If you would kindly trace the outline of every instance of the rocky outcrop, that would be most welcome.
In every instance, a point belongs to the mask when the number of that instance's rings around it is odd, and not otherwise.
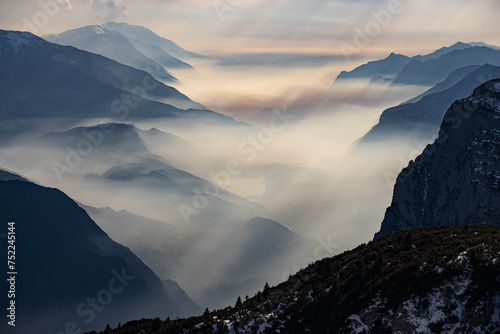
[[[441,127],[438,139],[404,169],[397,178],[391,206],[387,209],[380,231],[376,234],[375,238],[401,230],[434,226],[450,226],[470,224],[500,225],[500,79],[489,81],[475,89],[472,96],[455,102],[446,113]]]

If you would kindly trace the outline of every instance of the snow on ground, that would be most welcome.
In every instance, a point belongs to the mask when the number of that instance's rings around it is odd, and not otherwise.
[[[490,109],[496,112],[500,111],[500,102],[498,99],[494,98],[489,98],[483,102],[483,104],[485,107]],[[496,119],[499,117],[497,116],[493,117]]]
[[[370,327],[367,325],[361,320],[359,315],[352,315],[346,320],[351,320],[356,322],[358,326],[355,326],[353,329],[355,333],[369,333],[370,331]]]
[[[461,263],[465,260],[466,260],[467,251],[464,251],[462,252],[458,255],[456,260],[457,262]]]
[[[500,82],[499,82],[494,85],[494,89],[496,92],[500,92]]]
[[[454,261],[465,264],[463,273],[440,286],[433,289],[426,294],[422,296],[413,295],[401,304],[396,315],[392,311],[389,315],[384,315],[383,322],[390,327],[393,321],[397,320],[406,323],[412,327],[414,332],[423,334],[432,333],[432,325],[437,323],[444,322],[441,333],[447,333],[451,334],[460,329],[461,323],[459,319],[463,319],[466,313],[466,306],[469,296],[466,292],[470,288],[472,275],[468,261],[467,252],[462,252]],[[365,315],[369,316],[375,314],[389,313],[387,309],[386,300],[382,300],[379,296],[371,301],[368,307],[358,314],[354,314],[349,317],[350,322],[347,327],[353,332],[358,333],[365,333],[369,332],[369,326],[363,322]],[[500,295],[497,295],[495,303],[498,304],[498,309],[494,315],[495,319],[500,318]],[[442,272],[441,268],[437,266],[436,271]]]
[[[495,308],[494,312],[491,318],[491,323],[497,324],[497,326],[500,326],[500,294],[498,293],[494,296],[493,301]]]

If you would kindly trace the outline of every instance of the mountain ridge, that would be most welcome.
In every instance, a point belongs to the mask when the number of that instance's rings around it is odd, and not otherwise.
[[[443,118],[449,106],[458,99],[464,98],[472,93],[475,88],[486,81],[491,79],[500,78],[500,67],[487,64],[486,65],[469,67],[461,70],[467,73],[462,79],[455,83],[451,87],[441,90],[441,86],[445,87],[450,84],[444,81],[422,94],[420,100],[413,102],[407,102],[383,111],[377,124],[354,145],[380,141],[385,141],[400,136],[404,138],[413,136],[419,139],[425,139],[434,138],[437,134]],[[452,77],[451,82],[457,80]]]
[[[469,65],[482,65],[486,63],[496,64],[500,66],[500,63],[494,63],[494,59],[500,58],[497,56],[491,58],[486,49],[491,50],[489,54],[496,55],[500,51],[500,47],[485,44],[480,42],[474,43],[468,43],[458,42],[448,47],[443,47],[427,55],[420,55],[409,57],[392,53],[386,58],[362,64],[351,71],[342,71],[334,81],[334,85],[341,84],[343,80],[352,80],[361,79],[369,81],[372,83],[380,83],[393,85],[433,85],[444,79],[454,70]],[[458,61],[462,62],[458,65],[453,63]],[[467,58],[466,54],[472,54]]]
[[[132,25],[122,22],[116,23],[118,22],[111,21],[104,24],[107,27],[117,31],[128,37],[132,42],[136,40],[161,47],[167,53],[175,57],[186,60],[192,58],[203,58],[203,56],[197,53],[188,51],[184,49],[172,41],[165,38],[161,37],[149,29],[141,26]]]
[[[75,47],[82,50],[102,55],[123,64],[142,70],[151,74],[156,79],[174,83],[179,81],[154,60],[148,57],[143,53],[135,48],[125,36],[114,30],[108,30],[104,25],[90,25],[79,28],[69,30],[58,34],[44,35],[42,38],[52,43]]]
[[[404,67],[391,84],[394,85],[412,85],[431,86],[445,79],[453,71],[462,67],[472,65],[481,65],[488,64],[500,66],[500,50],[493,49],[488,47],[474,46],[473,47],[460,50],[454,50],[435,59],[430,59],[423,62],[419,59],[413,60]]]
[[[130,67],[104,57],[74,48],[50,43],[29,33],[0,30],[0,59],[5,66],[0,67],[0,116],[12,123],[4,135],[14,135],[18,132],[37,131],[44,127],[51,128],[50,119],[56,119],[67,127],[91,118],[110,119],[114,121],[129,121],[156,118],[169,119],[173,122],[188,123],[193,126],[204,124],[223,124],[251,128],[247,123],[237,122],[231,118],[208,110],[175,89],[156,80],[148,73]]]
[[[379,231],[374,238],[405,229],[432,226],[440,226],[461,225],[475,223],[500,226],[500,162],[498,158],[500,154],[500,78],[487,82],[476,88],[470,97],[457,101],[449,108],[442,123],[438,138],[433,144],[427,146],[424,151],[401,172],[397,178],[391,205],[387,210]]]
[[[112,329],[110,333],[121,334],[141,332],[147,334],[162,332],[173,333],[257,333],[261,334],[284,333],[381,333],[450,332],[456,329],[462,333],[493,332],[500,330],[500,287],[497,280],[500,275],[500,263],[497,258],[500,253],[500,229],[496,227],[479,226],[426,228],[399,232],[359,246],[336,256],[318,261],[290,276],[288,280],[274,287],[266,286],[254,296],[231,307],[206,313],[202,316],[178,320],[167,320],[141,319],[124,324],[121,328]]]
[[[31,320],[19,322],[13,333],[52,331],[61,329],[72,319],[80,329],[87,330],[101,328],[108,323],[116,323],[138,316],[154,315],[161,316],[168,314],[173,316],[195,314],[199,309],[192,309],[182,300],[176,301],[167,296],[168,292],[155,274],[127,248],[111,240],[72,199],[57,189],[40,186],[30,182],[11,179],[7,181],[0,181],[0,220],[15,222],[16,242],[16,268],[19,273],[16,282],[17,291],[16,298],[18,318]],[[106,300],[97,295],[101,306],[106,306],[102,312],[87,319],[84,303],[88,296],[94,296],[109,285],[113,276],[120,278],[124,288],[107,292]],[[2,322],[1,329],[5,329],[6,323]]]

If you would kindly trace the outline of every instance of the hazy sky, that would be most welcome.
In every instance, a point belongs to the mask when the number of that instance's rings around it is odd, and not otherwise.
[[[498,17],[500,10],[500,1],[496,0],[350,0],[275,0],[271,1],[253,0],[39,0],[0,0],[0,22],[3,29],[22,30],[30,21],[37,30],[38,35],[58,32],[88,24],[97,24],[112,20],[118,20],[145,26],[191,50],[206,53],[265,52],[298,52],[303,53],[342,54],[340,43],[354,44],[357,29],[373,28],[372,35],[359,51],[363,53],[385,54],[388,49],[408,54],[432,50],[444,45],[450,45],[457,41],[480,41],[500,45],[500,21]],[[382,16],[383,27],[377,30],[373,13],[388,9],[392,5],[394,10],[388,19]],[[55,2],[58,9],[54,10]]]
[[[386,57],[391,51],[408,55],[424,54],[460,41],[467,42],[479,41],[500,46],[500,0],[327,0],[130,0],[0,0],[0,29],[29,30],[39,35],[56,33],[86,25],[103,23],[113,20],[144,26],[192,51],[214,56],[216,60],[207,64],[194,60],[189,61],[202,76],[193,76],[173,71],[174,75],[181,80],[182,85],[176,85],[182,92],[211,109],[248,121],[268,108],[287,108],[292,101],[304,96],[309,100],[317,100],[330,85],[341,70],[350,70],[367,61]]]

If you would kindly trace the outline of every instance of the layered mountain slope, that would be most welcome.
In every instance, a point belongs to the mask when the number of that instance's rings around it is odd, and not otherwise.
[[[144,27],[129,24],[121,22],[107,22],[104,26],[109,29],[116,30],[125,36],[134,44],[138,44],[139,48],[144,45],[147,46],[155,46],[161,48],[166,53],[174,57],[186,60],[186,59],[203,57],[201,55],[184,49],[172,41],[161,37],[152,31]]]
[[[73,120],[93,118],[130,119],[141,119],[155,117],[163,117],[171,119],[195,119],[201,122],[208,119],[212,122],[235,122],[231,119],[212,112],[192,109],[185,111],[171,105],[185,109],[192,108],[205,109],[175,89],[156,80],[147,73],[119,63],[104,57],[73,48],[50,43],[29,33],[1,30],[0,35],[0,59],[3,65],[0,69],[0,114],[5,121],[30,121],[51,118]],[[155,101],[170,103],[173,105],[161,103]]]
[[[402,70],[404,66],[410,62],[411,58],[406,56],[393,53],[391,53],[387,58],[380,60],[369,62],[358,67],[351,71],[342,71],[336,78],[334,83],[340,83],[344,80],[371,79],[374,77],[389,78],[393,77]]]
[[[359,79],[370,80],[374,78],[384,78],[392,81],[396,76],[407,64],[413,60],[418,60],[423,62],[427,60],[439,58],[441,56],[447,53],[457,50],[461,50],[472,47],[473,45],[459,42],[449,47],[444,47],[430,54],[421,56],[410,57],[403,55],[392,53],[386,58],[381,60],[371,61],[365,64],[360,65],[351,71],[342,71],[337,77],[334,82],[334,84],[341,83],[345,80],[355,80]]]
[[[212,214],[216,216],[226,209],[225,213],[253,211],[249,218],[257,213],[262,207],[250,201],[229,192],[206,180],[172,166],[167,159],[151,153],[141,136],[147,133],[130,124],[110,123],[96,126],[80,127],[66,131],[49,133],[39,138],[31,145],[40,145],[52,157],[54,161],[69,167],[67,147],[78,150],[82,143],[87,143],[91,148],[90,154],[81,156],[81,162],[70,173],[62,166],[58,165],[62,180],[67,179],[84,177],[84,181],[92,184],[96,188],[106,192],[107,187],[115,189],[125,188],[171,195],[171,200],[157,208],[172,208],[172,214],[171,219],[179,215],[178,205],[191,203],[197,192],[209,197],[212,203],[205,211],[206,215]],[[204,215],[193,215],[193,220],[204,221],[207,225],[210,220]],[[176,141],[163,141],[164,145],[175,145]],[[172,136],[167,139],[176,138]]]
[[[313,252],[316,245],[274,221],[258,217],[254,218],[242,225],[237,224],[206,228],[200,227],[193,229],[188,226],[174,225],[142,217],[123,211],[117,212],[109,208],[98,209],[87,206],[83,206],[96,223],[115,240],[127,246],[161,277],[174,277],[182,282],[184,287],[202,307],[219,308],[232,304],[239,295],[252,295],[267,282],[281,282],[283,273],[302,258],[300,254]]]
[[[82,50],[102,55],[118,62],[147,72],[157,79],[169,82],[178,81],[158,63],[135,48],[126,37],[116,31],[107,29],[103,26],[93,25],[66,31],[62,33],[42,36],[46,40],[53,43],[63,45],[72,46]]]
[[[471,65],[481,65],[488,64],[500,66],[500,50],[496,50],[488,47],[472,47],[466,49],[454,51],[443,55],[436,59],[431,59],[423,62],[417,59],[413,60],[404,67],[393,82],[394,85],[402,84],[407,85],[418,85],[431,86],[445,79],[450,73],[459,68]]]
[[[411,57],[401,55],[397,55],[393,53],[388,57],[384,59],[369,62],[358,67],[351,71],[342,71],[335,80],[334,84],[341,84],[347,80],[357,80],[361,79],[373,83],[378,83],[400,85],[418,85],[431,86],[443,80],[455,70],[466,66],[490,64],[500,66],[499,52],[500,48],[482,43],[465,43],[459,42],[449,47],[444,47],[430,54]]]
[[[494,46],[490,46],[484,43],[478,42],[466,43],[460,42],[458,42],[448,47],[443,47],[429,54],[425,55],[418,55],[411,58],[421,60],[422,62],[433,59],[436,59],[448,53],[458,50],[462,50],[470,48],[476,46],[482,46],[494,48],[499,48]]]
[[[391,205],[387,210],[380,231],[376,234],[376,238],[405,229],[433,226],[448,226],[470,224],[500,225],[500,79],[489,81],[475,89],[472,96],[455,102],[446,113],[437,140],[431,145],[427,146],[423,153],[408,165],[397,178]]]
[[[184,316],[194,314],[199,311],[188,297],[178,299],[172,298],[173,295],[180,296],[177,288],[169,291],[152,271],[128,249],[110,239],[73,200],[57,189],[47,188],[24,181],[10,173],[10,177],[2,177],[0,184],[0,220],[4,222],[15,222],[16,248],[16,269],[17,273],[16,286],[17,323],[15,328],[9,328],[9,333],[61,332],[70,328],[87,330],[102,328],[108,323],[116,324],[134,318],[148,316]],[[1,281],[2,290],[7,291],[6,280]],[[2,322],[2,332],[5,332],[6,322]],[[7,301],[7,293],[2,300]],[[0,175],[9,176],[7,172]]]
[[[140,51],[166,68],[179,69],[193,69],[191,65],[179,59],[186,59],[197,58],[201,55],[185,50],[173,42],[159,36],[152,31],[144,27],[131,25],[124,23],[109,22],[103,25],[106,29],[116,31],[127,37],[130,42]]]
[[[478,67],[467,67],[454,74],[446,80],[437,85],[427,93],[426,93],[416,102],[403,104],[388,109],[383,112],[378,123],[365,135],[360,139],[356,145],[360,145],[387,141],[393,139],[420,139],[431,140],[436,136],[446,111],[452,103],[458,99],[464,98],[470,95],[477,86],[489,80],[493,79],[500,78],[500,67],[489,65],[485,65]],[[456,76],[461,77],[465,74],[467,74],[457,82]]]
[[[411,99],[405,102],[405,104],[410,103],[414,103],[420,101],[424,97],[436,93],[443,91],[452,87],[464,79],[467,75],[481,67],[481,65],[469,65],[471,66],[466,66],[458,69],[450,73],[450,74],[446,79],[432,87],[423,93],[414,98]],[[489,80],[494,78],[488,78]],[[488,65],[482,65],[485,66],[490,66]]]
[[[227,308],[197,317],[174,321],[148,320],[144,319],[127,323],[120,328],[107,332],[116,334],[135,333],[270,333],[450,333],[494,333],[500,331],[500,229],[495,227],[477,226],[467,226],[416,230],[401,232],[361,246],[337,256],[319,261],[293,275],[285,282],[273,288],[266,287],[252,298]]]
[[[90,156],[86,160],[86,164],[90,166],[104,166],[109,169],[101,174],[101,178],[120,179],[120,175],[125,180],[131,180],[137,177],[144,176],[153,180],[166,182],[162,186],[170,184],[175,188],[177,180],[180,186],[184,181],[186,189],[180,190],[179,193],[189,192],[194,188],[205,189],[208,181],[176,168],[165,158],[151,153],[143,138],[155,130],[144,131],[130,124],[114,123],[108,123],[95,126],[80,127],[60,132],[49,133],[39,138],[39,140],[59,148],[63,153],[66,146],[77,148],[80,142],[88,140],[90,136],[99,134],[103,137],[95,146]],[[175,146],[179,144],[186,144],[180,140],[182,139],[161,131],[163,145]],[[249,202],[241,198],[234,197],[231,201],[240,204],[249,204]],[[219,198],[231,198],[230,194],[220,189]],[[168,174],[167,178],[161,177]]]

